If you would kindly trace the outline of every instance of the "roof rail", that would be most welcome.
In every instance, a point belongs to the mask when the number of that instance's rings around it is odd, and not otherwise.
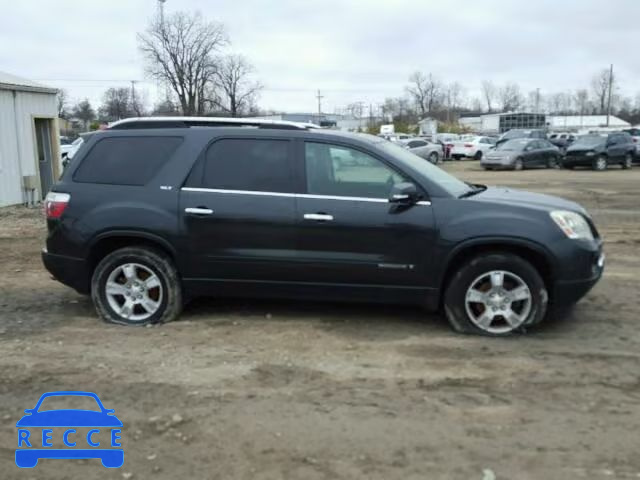
[[[173,128],[208,127],[245,127],[302,130],[321,127],[314,124],[252,118],[201,117],[135,117],[121,120],[114,122],[109,125],[109,129],[115,130],[136,129]]]

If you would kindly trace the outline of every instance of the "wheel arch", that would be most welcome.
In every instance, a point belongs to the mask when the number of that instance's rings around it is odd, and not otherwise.
[[[175,262],[176,256],[176,252],[170,242],[160,236],[147,232],[136,232],[124,230],[112,231],[102,233],[95,237],[90,244],[88,258],[89,262],[89,274],[92,275],[95,268],[102,259],[107,255],[118,249],[132,246],[149,247],[161,251],[170,257]]]
[[[529,262],[540,274],[550,295],[553,289],[555,274],[553,266],[554,262],[552,254],[542,246],[527,240],[504,238],[488,238],[484,239],[477,239],[465,242],[457,246],[448,256],[440,277],[440,297],[439,301],[441,306],[445,291],[451,279],[460,266],[474,257],[484,253],[497,252],[511,253],[520,257]]]

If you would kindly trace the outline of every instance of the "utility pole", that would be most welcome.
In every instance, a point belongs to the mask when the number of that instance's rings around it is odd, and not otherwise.
[[[322,107],[321,102],[324,97],[324,96],[321,95],[321,93],[320,89],[318,89],[316,99],[317,97],[318,105],[318,125],[320,125],[322,113]]]
[[[535,105],[536,103],[535,110],[536,110],[535,113],[539,114],[540,112],[540,88],[536,88],[536,96]]]
[[[612,97],[613,77],[613,64],[611,64],[610,69],[609,80],[609,84],[607,107],[607,120],[606,124],[608,128],[610,126],[611,106]]]
[[[136,99],[135,90],[135,86],[136,80],[131,80],[131,105],[133,112],[137,115]]]
[[[165,25],[164,24],[164,5],[166,1],[167,0],[157,0],[158,4],[158,10],[159,18],[161,26]]]

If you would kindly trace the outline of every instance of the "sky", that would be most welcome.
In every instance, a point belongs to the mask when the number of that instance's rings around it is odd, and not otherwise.
[[[256,76],[265,86],[258,103],[261,108],[292,112],[317,112],[317,89],[322,91],[323,112],[332,112],[353,102],[380,103],[387,97],[403,95],[409,75],[416,70],[432,73],[443,82],[461,82],[470,96],[479,94],[482,79],[499,84],[517,82],[525,94],[540,87],[542,94],[588,87],[593,74],[613,63],[622,93],[634,96],[640,89],[640,55],[638,51],[640,28],[640,0],[278,0],[166,0],[165,14],[178,10],[199,11],[207,18],[224,22],[232,42],[226,51],[245,55],[256,68]],[[137,48],[136,33],[142,31],[157,8],[157,0],[118,0],[102,1],[80,0],[0,0],[0,70],[66,90],[73,101],[87,97],[97,107],[105,88],[128,85],[135,79],[137,90],[145,92],[149,105],[162,98],[156,83],[145,77],[144,62]]]

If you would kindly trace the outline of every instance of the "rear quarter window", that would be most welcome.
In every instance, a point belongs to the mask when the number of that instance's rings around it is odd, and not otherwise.
[[[73,178],[75,182],[85,183],[110,184],[140,186],[145,185],[171,157],[182,141],[182,137],[134,137],[128,136],[126,137],[109,137],[99,140],[88,153],[74,174]]]

